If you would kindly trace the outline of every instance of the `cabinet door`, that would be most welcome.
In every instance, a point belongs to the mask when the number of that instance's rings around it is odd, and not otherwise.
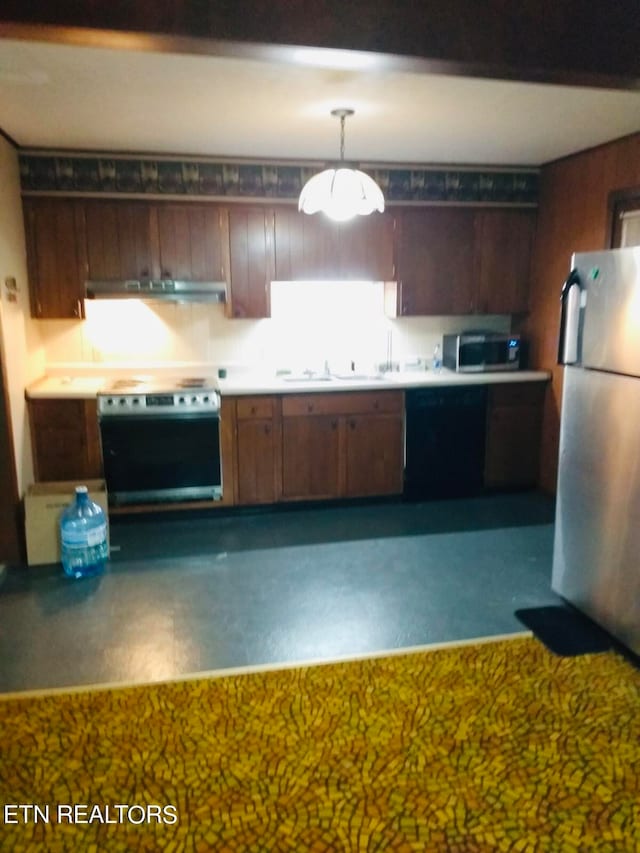
[[[134,280],[154,278],[158,276],[157,261],[157,235],[154,226],[152,205],[146,203],[126,202],[88,201],[85,205],[87,257],[90,280]]]
[[[293,417],[282,417],[282,494],[284,499],[309,499],[334,498],[339,496],[339,417],[331,415],[305,415]]]
[[[275,212],[275,263],[277,280],[310,280],[335,279],[339,253],[338,230],[337,224],[321,214],[308,215],[291,208],[278,208]]]
[[[395,218],[388,213],[374,213],[368,216],[359,216],[338,226],[338,240],[339,250],[334,277],[346,280],[389,281],[393,279],[395,274],[394,259],[394,242]]]
[[[243,318],[265,318],[270,316],[270,285],[275,276],[274,231],[274,215],[272,210],[242,206],[229,209],[230,273],[229,313],[231,317]]]
[[[395,218],[388,213],[359,217],[346,222],[336,223],[321,214],[307,215],[292,209],[277,209],[275,213],[275,251],[277,280],[315,279],[340,280],[391,280],[394,275],[394,240]]]
[[[102,474],[102,462],[97,415],[97,405],[95,400],[30,400],[28,404],[36,481],[57,481],[99,478]]]
[[[406,316],[415,315],[435,315],[468,314],[472,311],[474,287],[474,213],[472,209],[436,207],[426,208],[404,209],[399,217],[397,243],[397,277],[400,283],[400,296],[399,313]]]
[[[84,219],[82,203],[66,199],[34,198],[24,200],[25,227],[32,316],[43,319],[79,318],[84,316],[84,297],[87,268],[84,246]]]
[[[227,281],[229,265],[228,252],[228,217],[226,209],[211,204],[159,204],[156,209],[158,226],[160,267],[159,274],[161,278],[180,280],[203,281]]]
[[[274,425],[270,419],[238,421],[237,428],[238,475],[237,489],[238,493],[238,503],[243,505],[252,504],[273,503],[277,500],[274,471],[274,461],[276,450]]]
[[[274,503],[280,498],[280,452],[281,442],[278,398],[269,396],[239,397],[236,402],[237,432],[237,490],[238,504]]]
[[[497,385],[490,386],[488,399],[486,453],[485,458],[485,485],[489,488],[521,488],[534,486],[538,483],[542,417],[546,384],[538,382]]]
[[[531,258],[536,218],[535,212],[526,210],[490,210],[476,213],[476,254],[477,288],[474,310],[478,313],[501,314],[511,314],[528,311],[528,302]]]
[[[346,417],[346,474],[345,493],[347,497],[401,494],[403,487],[403,422],[401,417],[360,415]]]

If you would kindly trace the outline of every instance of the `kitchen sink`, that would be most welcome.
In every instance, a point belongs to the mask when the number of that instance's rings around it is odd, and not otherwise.
[[[334,377],[321,374],[317,375],[289,375],[282,377],[285,382],[308,383],[331,381]]]
[[[342,381],[358,381],[363,382],[384,380],[385,376],[382,374],[365,374],[351,372],[343,374],[333,374],[334,379]]]

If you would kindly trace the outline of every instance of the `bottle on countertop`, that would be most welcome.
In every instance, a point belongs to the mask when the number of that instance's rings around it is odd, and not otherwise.
[[[432,369],[437,372],[441,370],[442,366],[441,346],[437,343],[434,347],[432,361]]]
[[[76,487],[74,500],[63,510],[60,521],[61,557],[64,571],[67,576],[75,578],[89,577],[98,574],[104,570],[108,555],[107,528],[105,513],[99,505],[89,499],[87,486],[81,485]]]

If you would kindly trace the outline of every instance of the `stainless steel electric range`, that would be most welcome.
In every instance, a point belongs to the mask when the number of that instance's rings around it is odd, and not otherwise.
[[[117,504],[221,499],[222,495],[222,474],[220,444],[220,396],[216,389],[216,380],[207,377],[181,378],[141,377],[117,380],[98,395],[98,415],[105,477],[110,503]]]

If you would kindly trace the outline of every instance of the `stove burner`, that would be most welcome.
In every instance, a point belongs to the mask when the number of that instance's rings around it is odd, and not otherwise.
[[[119,379],[114,382],[109,388],[114,391],[119,390],[133,389],[138,387],[144,384],[144,380],[134,379]]]
[[[179,380],[178,385],[181,388],[202,388],[205,386],[206,380],[202,378],[196,377],[198,378],[184,378]]]

